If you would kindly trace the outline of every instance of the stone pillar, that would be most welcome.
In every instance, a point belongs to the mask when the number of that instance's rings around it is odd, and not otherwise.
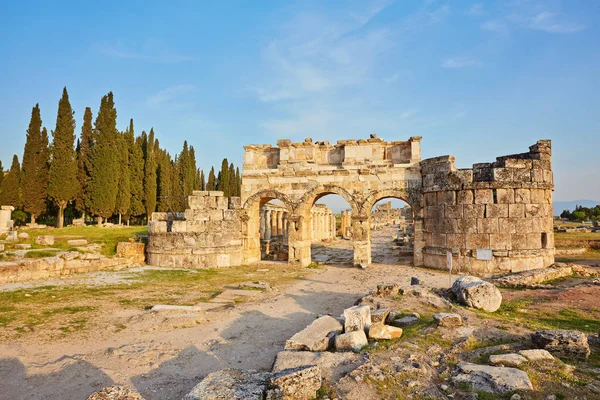
[[[367,268],[371,263],[371,254],[370,231],[370,215],[359,215],[355,216],[353,215],[351,219],[352,223],[352,236],[354,251],[354,265],[363,268]]]
[[[283,236],[284,240],[287,240],[288,238],[288,213],[284,211],[282,219],[283,231]]]
[[[279,236],[283,236],[283,211],[278,211],[277,214],[277,235]]]
[[[331,238],[334,239],[336,238],[336,219],[334,214],[332,213],[330,217],[331,219]]]
[[[414,215],[413,234],[414,239],[413,244],[413,266],[424,266],[424,259],[423,250],[425,246],[425,240],[423,228],[423,218],[420,212],[419,215]],[[405,233],[407,228],[404,228]]]
[[[271,210],[267,209],[265,211],[265,233],[264,238],[265,240],[269,240],[271,237]]]
[[[308,211],[305,216],[291,215],[289,221],[289,237],[288,241],[289,245],[289,263],[296,264],[302,266],[308,266],[311,262],[311,247],[310,222],[311,218],[310,211]]]
[[[273,210],[271,213],[271,238],[276,237],[277,235],[277,211]]]
[[[259,231],[260,235],[260,239],[264,240],[265,238],[265,223],[266,215],[265,217],[266,211],[264,208],[260,210],[260,226]]]

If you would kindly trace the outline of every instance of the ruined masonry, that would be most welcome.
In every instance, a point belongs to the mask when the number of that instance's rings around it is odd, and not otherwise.
[[[397,198],[409,203],[414,223],[414,265],[446,270],[447,251],[453,254],[455,268],[475,273],[513,272],[550,266],[554,261],[554,248],[552,199],[553,183],[550,140],[540,140],[525,153],[498,157],[495,162],[478,164],[468,169],[457,169],[452,155],[421,160],[420,137],[412,137],[406,141],[385,141],[372,134],[369,139],[338,141],[336,145],[325,142],[278,140],[278,148],[270,145],[245,145],[241,198],[228,200],[219,192],[194,192],[189,199],[190,208],[183,213],[154,213],[149,227],[148,263],[152,265],[206,268],[247,264],[261,260],[261,241],[267,228],[265,220],[260,213],[266,203],[274,199],[282,201],[277,213],[277,230],[280,209],[285,217],[285,234],[288,242],[289,262],[306,266],[311,263],[311,244],[314,238],[313,205],[326,194],[338,194],[350,204],[351,210],[342,213],[342,235],[353,240],[355,265],[366,267],[371,263],[371,209],[380,199]]]

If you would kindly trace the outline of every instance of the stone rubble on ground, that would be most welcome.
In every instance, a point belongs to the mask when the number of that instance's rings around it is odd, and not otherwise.
[[[36,238],[35,243],[39,245],[54,245],[54,236],[48,235],[41,235]]]
[[[87,240],[83,239],[71,239],[73,240],[68,240],[67,243],[70,246],[85,246],[88,244]]]
[[[94,393],[87,397],[87,400],[144,400],[140,394],[127,388],[120,386],[109,386],[98,391]]]
[[[525,372],[515,368],[490,366],[467,363],[458,363],[459,374],[453,377],[454,383],[463,383],[470,384],[474,391],[481,391],[500,394],[513,391],[522,390],[533,390],[533,386],[528,376]]]
[[[530,335],[532,342],[537,348],[547,350],[554,355],[562,358],[571,359],[587,359],[590,354],[590,350],[587,337],[584,333],[578,331],[560,330],[540,330]]]
[[[316,366],[303,366],[294,368],[282,370],[273,374],[269,382],[269,388],[266,393],[266,400],[309,400],[315,398],[319,389],[322,385],[322,377],[320,367]]]
[[[360,351],[364,347],[368,345],[367,337],[363,329],[358,331],[352,331],[347,333],[341,334],[335,336],[335,349],[338,351]]]
[[[320,366],[323,379],[330,381],[337,381],[345,375],[360,366],[365,362],[365,356],[350,352],[321,352],[299,351],[282,351],[277,354],[272,370],[273,373],[286,369],[294,368],[311,365],[315,365]]]
[[[355,331],[360,331],[367,332],[371,324],[371,312],[369,306],[355,306],[344,310],[343,317],[344,315],[344,331],[347,333]]]
[[[413,324],[419,321],[419,317],[418,317],[414,315],[408,315],[391,321],[390,320],[388,324],[399,328],[404,328]]]
[[[494,285],[479,278],[471,276],[461,276],[456,280],[452,286],[452,292],[456,295],[459,302],[469,307],[483,310],[489,312],[495,312],[500,306],[502,302],[502,296],[499,290]]]
[[[271,373],[252,370],[224,369],[208,375],[185,396],[182,400],[210,400],[224,399],[231,400],[264,400],[264,394],[267,389]]]
[[[22,233],[18,233],[17,237],[19,238],[17,239],[24,240],[28,240],[29,238],[29,234],[25,232],[20,232]]]
[[[400,328],[392,326],[380,324],[375,324],[370,327],[369,332],[369,339],[378,340],[387,340],[400,338],[402,336],[403,330]]]
[[[514,367],[518,367],[527,362],[529,359],[519,354],[511,353],[509,354],[505,354],[491,355],[489,358],[489,363],[495,366]]]
[[[457,327],[462,325],[462,318],[459,314],[453,313],[436,313],[433,317],[436,322],[437,322],[438,326],[447,327]]]
[[[389,309],[383,308],[385,309],[372,310],[371,313],[371,324],[373,325],[380,324],[384,324],[390,312],[390,309]]]
[[[519,354],[524,357],[529,361],[532,362],[547,361],[551,361],[555,360],[554,356],[546,350],[540,349],[531,349],[529,350],[523,350],[519,351]]]
[[[290,339],[286,341],[285,350],[297,350],[320,351],[325,351],[329,348],[330,342],[331,332],[342,332],[343,328],[341,324],[334,318],[330,316],[323,316],[314,321],[304,329],[294,335]]]

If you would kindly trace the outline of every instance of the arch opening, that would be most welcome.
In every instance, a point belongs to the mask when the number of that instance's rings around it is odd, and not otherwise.
[[[400,265],[412,265],[414,256],[414,213],[412,207],[404,200],[398,197],[392,196],[386,196],[376,201],[372,206],[370,210],[371,250],[372,263]]]
[[[314,200],[309,203],[310,209],[307,213],[309,222],[308,227],[311,246],[311,261],[315,263],[337,264],[352,265],[354,261],[354,252],[352,240],[352,232],[351,221],[352,209],[351,205],[345,198],[338,194],[325,192],[314,195]]]
[[[258,202],[259,206],[258,214],[259,222],[259,227],[258,234],[260,238],[260,259],[264,261],[278,261],[287,262],[289,259],[289,235],[291,216],[290,210],[283,201],[276,199],[263,198]]]

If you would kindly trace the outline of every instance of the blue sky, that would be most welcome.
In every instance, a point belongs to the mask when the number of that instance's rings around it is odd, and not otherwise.
[[[154,128],[161,145],[173,153],[180,151],[184,139],[195,147],[200,167],[219,165],[223,156],[240,165],[245,143],[275,143],[279,138],[329,140],[367,137],[374,132],[386,140],[401,140],[422,135],[423,158],[452,154],[462,169],[476,162],[493,161],[496,156],[524,151],[538,139],[553,139],[556,200],[600,199],[600,131],[600,45],[600,4],[593,1],[513,1],[491,2],[398,0],[366,2],[274,1],[165,1],[43,2],[1,2],[0,81],[0,158],[7,169],[14,152],[21,158],[32,105],[39,102],[45,127],[54,128],[58,101],[63,86],[67,86],[76,115],[78,134],[86,105],[97,113],[101,96],[113,90],[121,129],[134,117],[137,133]]]

